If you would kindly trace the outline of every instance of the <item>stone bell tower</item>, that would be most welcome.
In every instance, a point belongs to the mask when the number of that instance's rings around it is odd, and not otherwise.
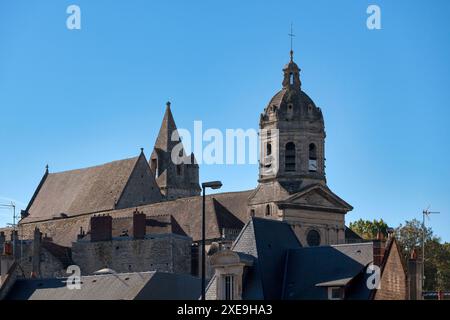
[[[327,188],[325,172],[325,138],[324,119],[321,110],[303,90],[300,78],[300,69],[293,59],[293,53],[291,49],[289,62],[283,69],[282,89],[274,95],[260,116],[260,157],[258,186],[249,198],[249,216],[257,216],[266,218],[286,221],[290,224],[302,244],[310,246],[343,243],[345,239],[345,214],[353,208]]]
[[[323,116],[321,110],[301,88],[300,70],[293,58],[293,52],[291,51],[290,61],[283,69],[284,76],[282,83],[282,88],[270,101],[260,118],[261,140],[259,178],[259,183],[269,183],[276,180],[292,193],[310,184],[326,184],[325,173],[325,133]]]

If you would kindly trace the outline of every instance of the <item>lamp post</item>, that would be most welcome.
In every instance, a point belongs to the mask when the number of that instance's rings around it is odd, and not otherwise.
[[[223,184],[219,181],[212,181],[210,182],[206,182],[202,183],[202,244],[201,248],[202,258],[202,288],[201,286],[202,292],[202,300],[205,300],[206,284],[206,277],[205,272],[206,266],[205,251],[205,235],[206,231],[205,216],[205,192],[206,188],[217,189],[221,188]]]

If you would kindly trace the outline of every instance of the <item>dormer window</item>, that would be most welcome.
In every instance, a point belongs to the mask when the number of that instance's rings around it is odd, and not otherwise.
[[[344,297],[344,291],[342,287],[329,287],[328,290],[328,299],[331,300],[342,300]]]

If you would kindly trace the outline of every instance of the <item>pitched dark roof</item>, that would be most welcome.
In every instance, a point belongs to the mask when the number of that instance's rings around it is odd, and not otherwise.
[[[327,299],[327,293],[326,286],[350,285],[353,280],[360,275],[363,275],[363,271],[373,260],[373,243],[361,243],[359,244],[352,244],[328,246],[302,248],[295,250],[290,250],[287,260],[286,269],[287,273],[284,282],[283,298],[296,300],[301,299],[313,300],[320,299]],[[352,291],[351,298],[356,299],[367,299],[370,293],[366,286],[358,286],[360,282],[351,287]]]
[[[51,241],[44,241],[46,240],[42,241],[42,247],[46,249],[48,251],[61,262],[64,268],[66,268],[70,265],[73,264],[71,252],[71,248],[66,247],[56,244]]]
[[[345,226],[345,239],[347,243],[363,242],[361,241],[365,240],[361,237],[351,229],[349,227]]]
[[[183,299],[190,300],[197,299],[200,288],[200,279],[187,275],[157,272],[143,272],[139,273],[107,274],[100,275],[81,276],[81,289],[68,290],[66,286],[66,278],[17,280],[7,297],[8,300],[150,300]]]
[[[206,233],[207,239],[218,239],[222,237],[223,228],[240,230],[244,223],[248,221],[248,209],[247,205],[248,197],[252,190],[246,191],[213,194],[206,196],[205,210],[206,218]],[[201,239],[201,228],[202,196],[195,196],[151,204],[137,207],[138,211],[146,214],[147,219],[165,219],[168,224],[168,218],[160,218],[164,216],[171,216],[174,220],[171,221],[173,230],[181,231],[192,238],[195,242]],[[131,217],[136,208],[125,209],[110,211],[109,214],[114,217]]]
[[[61,214],[69,216],[110,210],[114,209],[116,204],[120,197],[140,156],[133,158],[111,162],[101,165],[88,168],[48,174],[40,187],[39,191],[29,205],[29,216],[21,220],[22,223],[55,218],[62,218]]]
[[[179,142],[177,141],[172,141],[172,135],[177,129],[170,107],[169,101],[166,106],[166,109],[158,135],[154,147],[155,149],[160,150],[167,152],[172,150],[173,146]]]
[[[258,218],[252,218],[243,229],[233,245],[232,250],[250,255],[255,258],[255,264],[247,274],[244,286],[244,299],[280,299],[282,291],[286,254],[288,250],[301,248],[301,244],[293,232],[291,227],[288,223],[273,220]]]

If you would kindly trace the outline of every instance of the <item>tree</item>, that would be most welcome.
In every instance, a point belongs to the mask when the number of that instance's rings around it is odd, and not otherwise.
[[[364,239],[369,240],[376,239],[379,231],[387,238],[387,233],[388,225],[382,220],[384,219],[369,221],[371,220],[366,220],[360,219],[360,220],[353,222],[349,225],[350,229],[356,233]]]
[[[435,236],[431,228],[425,228],[425,262],[424,266],[425,276],[424,291],[450,290],[450,244],[446,243],[442,244],[440,238]],[[415,249],[419,258],[423,257],[422,255],[423,223],[416,219],[414,219],[401,224],[396,229],[396,238],[402,249],[403,255],[405,259],[409,258],[413,249]]]

